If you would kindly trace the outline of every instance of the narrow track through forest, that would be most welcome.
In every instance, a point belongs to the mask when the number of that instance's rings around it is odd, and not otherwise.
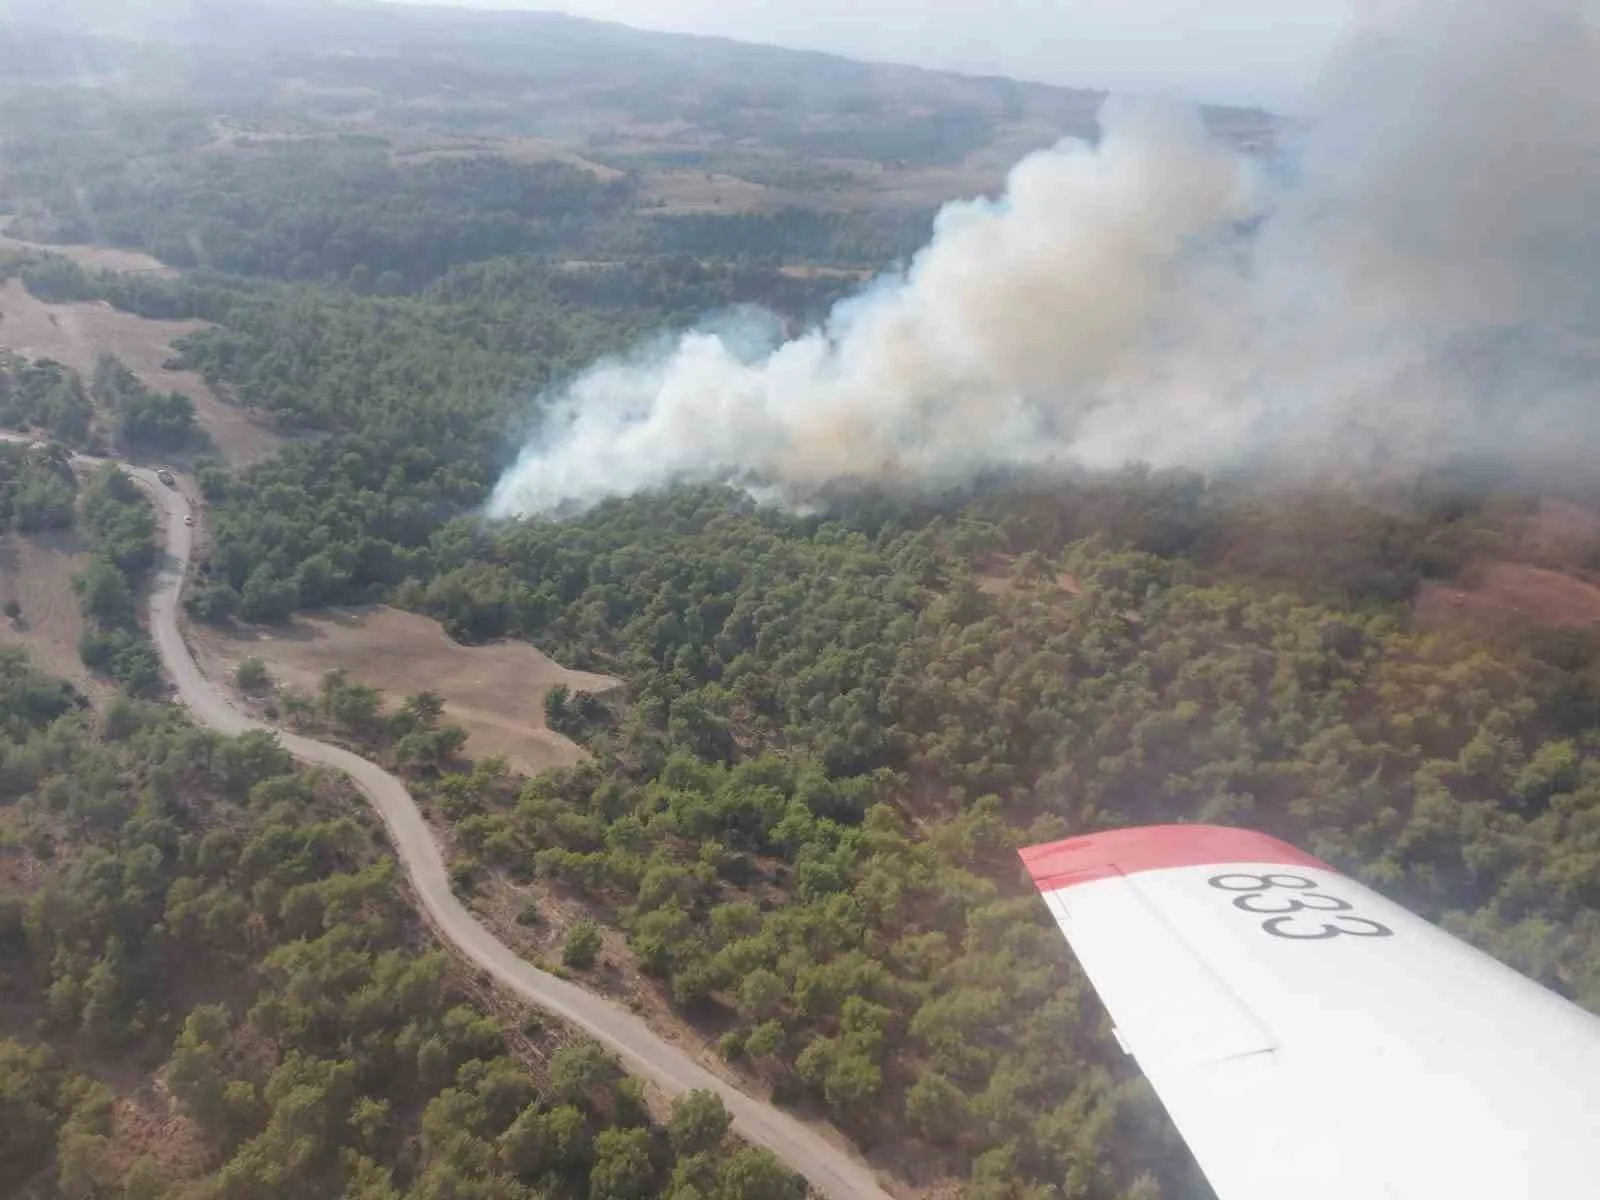
[[[627,1068],[674,1095],[693,1089],[712,1090],[722,1098],[740,1135],[773,1153],[806,1178],[814,1189],[833,1200],[888,1197],[865,1162],[796,1118],[731,1086],[621,1007],[531,965],[493,936],[453,894],[443,854],[415,801],[400,780],[378,766],[342,748],[290,733],[271,730],[290,754],[307,763],[330,767],[348,774],[384,820],[397,855],[431,924],[465,957],[523,999],[583,1029],[619,1056]],[[157,650],[181,700],[200,723],[230,736],[268,728],[239,712],[221,689],[206,679],[184,641],[179,624],[182,594],[190,562],[194,529],[183,520],[192,510],[186,495],[160,483],[154,471],[123,465],[150,493],[164,525],[164,556],[149,599],[150,628]]]

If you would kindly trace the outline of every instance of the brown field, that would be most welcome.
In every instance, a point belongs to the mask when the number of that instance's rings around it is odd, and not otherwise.
[[[773,212],[792,207],[815,208],[837,207],[831,198],[768,186],[731,175],[694,170],[650,171],[642,180],[640,195],[643,201],[659,206],[649,210],[659,215],[679,215],[693,213],[750,213]]]
[[[844,279],[859,282],[864,282],[872,278],[875,272],[867,268],[849,268],[797,265],[786,265],[780,268],[780,274],[788,277],[800,279]]]
[[[603,181],[621,178],[624,172],[592,161],[558,141],[530,137],[500,136],[434,135],[408,146],[404,134],[391,135],[396,144],[390,159],[398,165],[417,164],[441,158],[492,155],[523,163],[558,161],[587,170]]]
[[[352,679],[382,690],[393,705],[421,690],[432,690],[444,697],[449,717],[468,729],[467,753],[472,758],[503,755],[514,768],[528,773],[578,762],[583,753],[575,743],[545,727],[544,697],[558,684],[589,692],[611,691],[619,682],[608,677],[567,670],[524,642],[468,647],[451,641],[434,620],[383,606],[328,611],[300,618],[281,630],[243,626],[227,631],[196,627],[189,634],[204,669],[214,679],[230,678],[241,659],[258,656],[279,685],[314,693],[325,671],[347,669]]]
[[[92,697],[106,691],[106,686],[93,678],[78,656],[78,640],[85,627],[71,583],[72,578],[86,566],[89,556],[76,532],[29,535],[7,534],[0,537],[0,604],[13,600],[21,604],[22,616],[16,624],[0,616],[0,645],[26,647],[37,667],[51,675],[68,680]]]
[[[1573,575],[1523,563],[1498,562],[1486,565],[1474,587],[1467,588],[1430,584],[1423,587],[1416,600],[1416,613],[1425,626],[1462,618],[1513,618],[1565,628],[1583,628],[1600,622],[1600,586]]]
[[[32,296],[19,280],[13,279],[0,288],[0,344],[32,358],[51,357],[88,377],[102,351],[116,355],[153,390],[181,392],[195,403],[197,420],[214,441],[219,452],[234,466],[246,466],[274,453],[286,440],[243,410],[220,401],[194,372],[166,370],[162,365],[173,353],[172,340],[204,327],[203,322],[151,320],[115,309],[103,302],[48,304]]]
[[[852,162],[850,168],[856,176],[857,184],[833,194],[833,205],[841,209],[886,211],[935,208],[949,202],[998,193],[1003,183],[1011,162],[1001,165],[966,163],[945,167],[896,167]]]
[[[762,213],[798,208],[832,211],[884,211],[935,208],[949,201],[995,192],[1003,181],[1005,171],[986,167],[898,168],[855,160],[840,160],[826,165],[851,170],[858,182],[836,190],[803,191],[761,184],[733,175],[695,170],[651,170],[643,176],[640,197],[659,206],[650,211],[663,215],[698,213]]]
[[[1537,512],[1527,520],[1522,536],[1523,543],[1542,559],[1558,565],[1582,560],[1600,546],[1600,513],[1569,501],[1545,497],[1540,500]]]
[[[1024,585],[1011,572],[1009,562],[1001,566],[993,566],[975,576],[978,590],[989,595],[1010,595]],[[1076,597],[1081,595],[1082,587],[1078,580],[1070,573],[1062,572],[1056,575],[1055,582],[1060,591],[1069,596]]]
[[[138,251],[109,246],[49,244],[31,242],[0,233],[0,249],[29,250],[61,255],[87,268],[134,273],[147,273],[163,277],[175,276],[177,272],[151,256]]]

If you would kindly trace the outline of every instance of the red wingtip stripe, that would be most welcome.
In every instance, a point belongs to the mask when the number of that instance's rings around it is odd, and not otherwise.
[[[1022,849],[1020,855],[1040,893],[1057,891],[1108,877],[1157,870],[1204,865],[1255,864],[1333,869],[1314,857],[1278,839],[1253,831],[1202,825],[1171,825],[1114,830]]]

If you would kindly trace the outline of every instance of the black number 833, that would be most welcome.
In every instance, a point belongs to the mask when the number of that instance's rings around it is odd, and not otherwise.
[[[1315,891],[1316,883],[1299,875],[1230,873],[1210,877],[1210,886],[1224,892],[1235,893],[1232,904],[1242,911],[1267,917],[1260,926],[1269,935],[1290,940],[1325,940],[1341,936],[1370,937],[1391,937],[1394,930],[1375,921],[1353,914],[1353,905],[1338,897]],[[1340,914],[1319,920],[1316,914]]]

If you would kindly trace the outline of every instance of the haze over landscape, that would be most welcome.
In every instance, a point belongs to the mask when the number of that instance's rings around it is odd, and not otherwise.
[[[1147,825],[1235,825],[1269,835],[1600,1014],[1600,270],[1600,57],[1593,7],[1578,0],[1176,4],[1176,0],[776,4],[572,0],[574,13],[324,0],[0,0],[0,1200],[805,1200],[1197,1200],[1212,1193],[1019,862],[1019,848]]]
[[[681,479],[812,489],[841,477],[914,486],[955,486],[993,469],[1138,463],[1211,469],[1290,459],[1303,469],[1373,457],[1419,465],[1483,451],[1547,455],[1596,430],[1592,403],[1560,379],[1561,358],[1600,322],[1594,267],[1600,247],[1600,86],[1581,4],[1547,0],[1514,9],[1486,0],[1430,5],[1344,54],[1324,86],[1328,104],[1280,161],[1265,165],[1211,139],[1195,111],[1115,98],[1101,111],[1098,145],[1074,139],[1022,161],[997,199],[951,204],[939,215],[932,243],[796,341],[764,348],[756,322],[734,316],[667,349],[641,351],[568,384],[541,432],[491,501],[491,513],[543,512]]]
[[[991,74],[1058,84],[1150,92],[1205,100],[1296,108],[1304,104],[1327,58],[1359,13],[1369,18],[1378,10],[1351,0],[1301,0],[1290,7],[1267,0],[1211,0],[1203,6],[1179,0],[995,0],[977,5],[959,0],[824,0],[798,5],[762,0],[577,0],[554,4],[515,0],[479,4],[460,0],[461,6],[512,10],[545,8],[652,29],[726,37],[975,74]]]

